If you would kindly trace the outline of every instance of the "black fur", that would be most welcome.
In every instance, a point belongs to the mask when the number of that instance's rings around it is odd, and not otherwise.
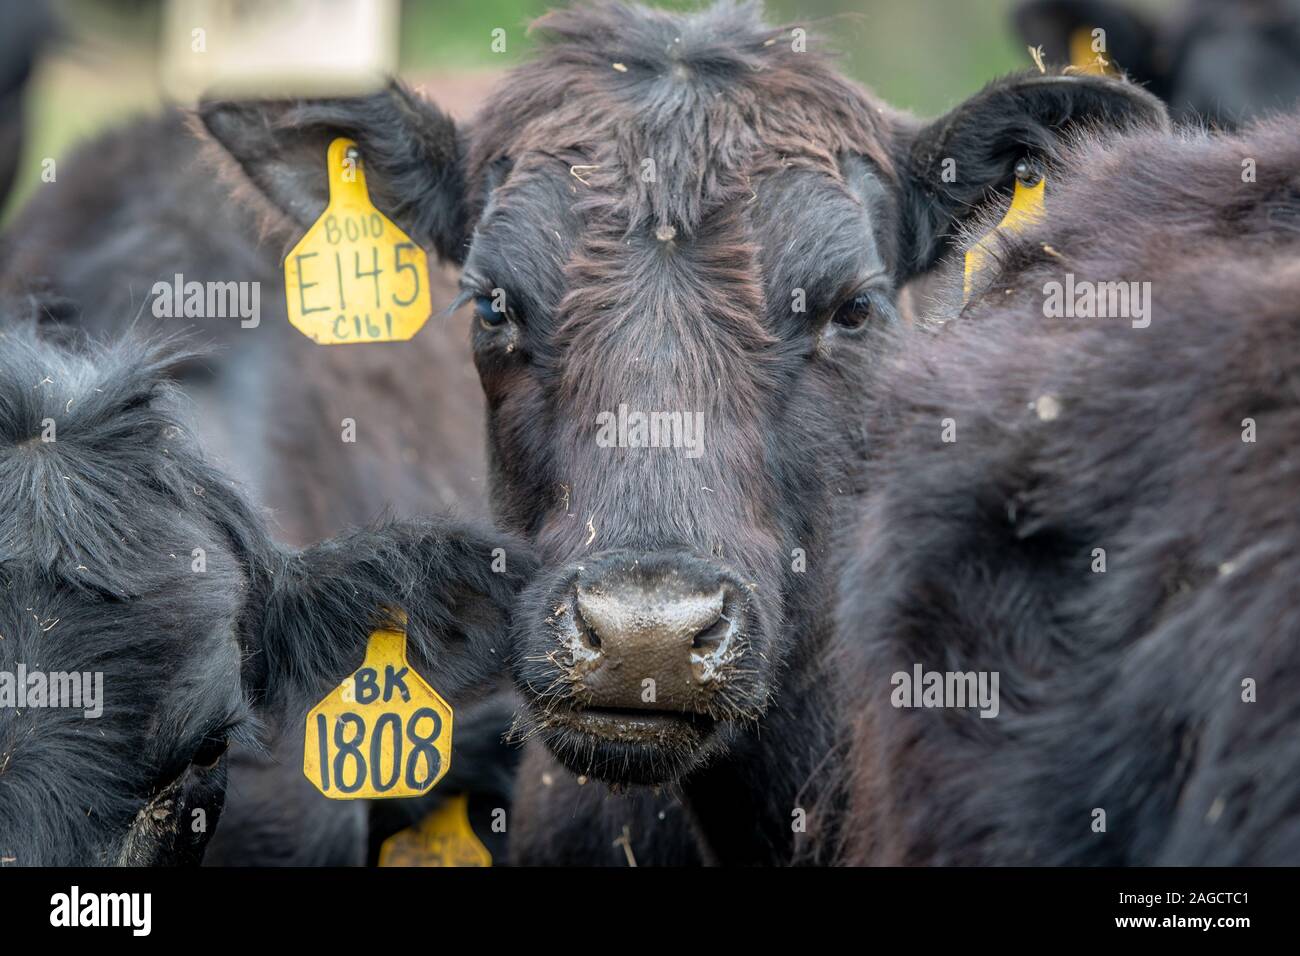
[[[1165,865],[1295,864],[1300,861],[1300,717],[1295,690],[1300,668],[1300,522],[1295,481],[1300,459],[1300,121],[1289,116],[1230,137],[1150,132],[1064,151],[1042,224],[1004,241],[984,292],[942,330],[913,338],[884,378],[871,420],[876,445],[863,518],[844,583],[837,628],[856,718],[846,861],[858,863]],[[1001,714],[986,720],[971,709],[898,709],[891,705],[891,675],[920,663],[926,670],[999,672]],[[1071,273],[1079,280],[1151,282],[1150,327],[1136,329],[1128,318],[1050,318],[1044,316],[1045,286]],[[940,441],[944,418],[956,420],[956,442]],[[1258,163],[1258,181],[1244,181],[1244,158]],[[1257,442],[1243,442],[1244,419],[1255,421]],[[1243,700],[1245,679],[1257,684],[1257,703]],[[1106,812],[1105,832],[1092,829],[1097,808]],[[1106,549],[1106,570],[1097,573],[1095,548]]]
[[[301,231],[238,182],[242,174],[204,155],[204,136],[177,110],[111,130],[60,161],[58,182],[43,184],[10,227],[3,282],[21,297],[32,286],[41,290],[45,335],[84,331],[97,338],[191,329],[194,340],[216,346],[171,369],[193,403],[195,429],[202,448],[270,507],[272,532],[281,543],[305,544],[390,514],[454,511],[476,517],[487,511],[482,403],[462,323],[438,314],[412,343],[323,349],[288,325],[278,260]],[[324,799],[307,785],[292,755],[302,744],[296,726],[285,741],[268,739],[268,751],[235,747],[231,753],[228,822],[214,837],[210,861],[252,864],[280,862],[362,862],[366,856],[366,806]],[[261,284],[261,324],[244,329],[238,317],[154,318],[150,291],[159,280],[170,286],[176,273],[191,281],[238,281]],[[454,277],[435,264],[428,275],[436,311],[456,296]],[[484,710],[491,727],[475,728],[460,720],[457,735],[477,732],[501,737],[511,721]],[[486,797],[499,806],[498,768],[481,766]],[[356,421],[356,443],[339,441],[343,418]],[[324,189],[324,147],[308,175]],[[472,784],[462,763],[454,772],[462,785]]]
[[[252,741],[259,711],[276,721],[343,679],[360,662],[368,634],[397,610],[406,613],[412,663],[441,691],[455,698],[487,688],[505,655],[500,643],[514,594],[529,570],[529,557],[504,537],[439,520],[391,522],[296,552],[277,546],[238,489],[205,461],[190,438],[167,373],[190,355],[173,345],[135,342],[71,350],[40,341],[29,322],[0,331],[0,658],[6,670],[102,671],[105,714],[95,721],[69,709],[0,710],[0,855],[17,863],[195,862],[219,815],[225,768],[217,759],[227,740]],[[507,573],[490,571],[494,547],[508,548]],[[203,834],[191,831],[194,809],[208,814]],[[205,570],[192,570],[193,549],[202,547]]]
[[[538,545],[545,567],[523,596],[516,620],[516,676],[529,704],[519,731],[552,751],[525,756],[523,808],[512,835],[516,860],[540,863],[590,847],[592,862],[623,862],[612,843],[629,825],[636,858],[753,863],[785,862],[793,856],[796,811],[812,806],[841,739],[822,661],[830,626],[830,541],[861,445],[855,402],[872,387],[887,327],[897,322],[896,289],[946,249],[980,201],[1006,191],[1016,158],[1049,150],[1052,138],[1081,123],[1164,119],[1158,102],[1115,81],[1030,75],[1007,79],[934,125],[898,114],[840,76],[822,54],[793,52],[787,32],[764,25],[755,4],[720,3],[691,15],[611,3],[554,12],[538,23],[539,56],[510,77],[462,132],[466,252],[463,281],[467,298],[503,288],[512,313],[497,329],[475,329],[475,356],[487,401],[494,510],[500,522]],[[648,561],[652,552],[717,563],[749,584],[747,658],[698,747],[603,746],[563,725],[566,683],[556,657],[555,607],[584,565],[617,553]],[[259,183],[287,183],[291,193],[263,187],[290,216],[320,190],[301,181],[300,133],[286,128],[282,106],[251,110],[208,104],[203,115],[238,118],[209,128]],[[711,446],[700,460],[595,448],[593,416],[624,401],[636,407],[708,410]],[[425,134],[386,119],[422,115],[366,100],[324,109],[333,127],[363,134],[369,113],[383,118],[367,145],[372,188],[393,192],[382,180]],[[656,852],[658,809],[689,823],[696,838]],[[659,782],[667,792],[614,797],[575,780],[580,773],[616,783]],[[410,197],[437,210],[446,202],[446,177],[436,170]],[[858,294],[870,301],[871,319],[850,330],[832,318]],[[941,158],[956,159],[958,184],[942,182]],[[656,159],[655,185],[640,178],[646,157]],[[805,549],[808,569],[792,571],[792,549]],[[836,815],[829,811],[807,825],[831,831]],[[806,292],[806,311],[791,308],[794,290]],[[544,773],[564,783],[539,790]]]
[[[874,383],[899,284],[927,265],[960,234],[975,202],[1007,190],[1016,157],[1049,151],[1051,137],[1079,123],[1161,117],[1149,99],[1116,82],[1031,75],[1002,81],[969,108],[928,126],[894,112],[840,77],[820,54],[792,53],[783,32],[763,25],[754,6],[723,3],[694,17],[611,4],[550,15],[542,57],[516,74],[476,121],[459,131],[397,86],[373,98],[320,104],[205,104],[200,115],[277,210],[272,231],[310,221],[324,204],[323,143],[342,132],[359,140],[377,202],[450,259],[465,258],[467,294],[507,285],[515,319],[502,334],[475,331],[476,356],[491,414],[494,506],[503,523],[541,546],[548,571],[527,594],[517,673],[541,717],[554,675],[530,657],[545,660],[549,588],[560,587],[584,551],[680,549],[724,558],[755,585],[747,692],[705,747],[644,764],[671,784],[669,819],[689,818],[694,835],[658,858],[781,863],[793,854],[792,812],[812,804],[841,738],[822,660],[829,631],[830,541],[854,479],[847,465],[863,449],[854,404]],[[564,786],[528,795],[537,816],[522,822],[523,844],[539,851],[589,845],[600,863],[631,818],[633,840],[654,840],[661,797],[639,791],[629,799],[578,786],[570,770],[620,778],[619,754],[597,761],[582,740],[551,740],[569,763]],[[719,443],[701,464],[591,452],[590,416],[627,398],[642,404],[711,410]],[[831,320],[860,291],[870,298],[872,320],[851,332]],[[651,154],[668,189],[644,189],[637,164]],[[959,183],[946,185],[936,164],[951,152]],[[788,571],[794,546],[808,552],[807,573]],[[790,309],[796,288],[808,294],[806,313]],[[809,824],[833,830],[834,812]],[[636,858],[656,859],[655,848],[641,844]],[[652,344],[655,361],[637,364]],[[671,243],[654,235],[671,225]],[[532,753],[529,768],[551,759]],[[566,827],[589,830],[569,840]]]

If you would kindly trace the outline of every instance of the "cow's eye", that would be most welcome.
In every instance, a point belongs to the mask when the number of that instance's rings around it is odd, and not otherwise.
[[[498,308],[495,300],[488,296],[475,296],[474,301],[474,309],[479,322],[482,327],[489,330],[498,328],[507,322],[507,313],[504,309]]]
[[[861,293],[845,302],[836,311],[832,320],[835,325],[848,330],[854,330],[863,326],[872,316],[874,312],[874,304],[872,296],[866,293]]]
[[[205,737],[191,759],[192,764],[201,768],[209,768],[214,767],[228,749],[229,739],[223,732],[222,734]]]

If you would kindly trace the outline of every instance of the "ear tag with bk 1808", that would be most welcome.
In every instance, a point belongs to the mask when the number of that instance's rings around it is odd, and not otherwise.
[[[362,161],[354,141],[336,137],[327,149],[328,205],[322,214],[285,258],[284,267],[287,306],[290,323],[319,344],[347,344],[409,340],[423,326],[431,312],[426,255],[422,248],[374,206],[369,197]]]
[[[453,709],[407,662],[405,633],[378,629],[370,635],[363,665],[315,706],[307,715],[303,770],[306,776],[327,798],[344,799],[415,797],[425,794],[449,771],[453,722]]]

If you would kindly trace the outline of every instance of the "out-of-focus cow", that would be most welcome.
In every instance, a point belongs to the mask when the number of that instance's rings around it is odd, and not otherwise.
[[[1003,233],[982,290],[937,334],[916,335],[890,363],[869,420],[879,440],[838,614],[839,665],[855,720],[846,861],[857,863],[992,865],[1296,865],[1300,860],[1300,485],[1300,117],[1278,117],[1233,135],[1151,132],[1085,145],[1063,156],[1041,220],[1017,234]]]
[[[1290,110],[1300,101],[1300,0],[1185,0],[1162,19],[1122,0],[1026,0],[1016,7],[1013,20],[1020,37],[1031,46],[1041,46],[1051,64],[1071,63],[1085,69],[1121,70],[1169,103],[1175,119],[1186,121],[1206,120],[1224,127],[1233,127],[1265,113]],[[1103,31],[1104,43],[1093,33]],[[1097,46],[1104,47],[1099,62]]]
[[[3,27],[0,31],[0,212],[4,211],[5,201],[15,180],[24,145],[25,122],[23,101],[27,83],[41,49],[54,36],[54,22],[42,0],[31,0],[27,3],[6,5],[3,15]]]
[[[0,859],[11,864],[129,864],[198,862],[219,818],[226,788],[228,743],[254,740],[259,723],[296,710],[354,671],[372,631],[403,612],[412,665],[444,693],[461,696],[484,693],[501,669],[509,609],[529,566],[528,557],[499,535],[442,520],[394,521],[298,550],[274,544],[262,519],[225,475],[208,463],[191,437],[168,376],[190,354],[128,340],[110,347],[61,348],[41,339],[29,323],[0,325],[0,758]],[[501,546],[511,552],[507,571],[493,567],[492,551]]]

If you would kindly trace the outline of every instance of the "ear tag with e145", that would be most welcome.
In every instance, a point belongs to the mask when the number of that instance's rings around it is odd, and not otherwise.
[[[417,797],[426,793],[450,770],[453,709],[407,662],[405,632],[379,630],[371,633],[363,664],[307,714],[303,766],[305,775],[325,796],[334,799],[360,799]]]
[[[362,160],[354,140],[336,137],[327,149],[328,206],[284,260],[286,303],[291,324],[319,344],[351,344],[409,340],[421,329],[431,313],[427,257],[423,249],[374,206],[369,197]]]

